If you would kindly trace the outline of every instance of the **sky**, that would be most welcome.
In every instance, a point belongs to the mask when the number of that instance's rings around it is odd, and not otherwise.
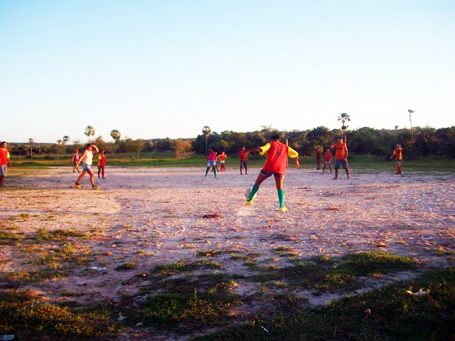
[[[455,126],[455,0],[444,0],[165,0],[161,1],[117,0],[0,0],[0,141],[25,142],[32,138],[39,143],[55,142],[66,135],[72,140],[88,141],[83,131],[89,125],[95,128],[95,137],[102,136],[105,141],[111,141],[110,132],[118,129],[124,138],[189,138],[198,136],[206,124],[215,132],[229,131],[245,132],[259,130],[265,126],[287,131],[312,129],[322,125],[334,130],[340,126],[337,117],[342,113],[350,114],[349,128],[371,127],[378,129],[410,128],[408,109],[416,111],[412,114],[412,126],[440,128]]]

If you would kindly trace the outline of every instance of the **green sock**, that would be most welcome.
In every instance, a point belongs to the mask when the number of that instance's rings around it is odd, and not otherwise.
[[[205,178],[207,176],[209,169],[210,168],[207,168],[205,174]]]
[[[217,177],[216,169],[214,168],[213,170],[215,178]]]
[[[280,207],[283,207],[284,205],[284,191],[283,189],[279,189],[277,190],[278,194],[279,202]]]
[[[252,200],[254,196],[257,192],[259,188],[259,186],[255,184],[254,184],[251,190],[247,200],[249,201],[253,201]]]

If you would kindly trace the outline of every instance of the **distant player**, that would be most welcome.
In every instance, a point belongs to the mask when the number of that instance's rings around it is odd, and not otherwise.
[[[239,154],[240,168],[240,174],[243,175],[242,170],[244,167],[245,169],[245,174],[247,174],[247,170],[248,154],[252,151],[247,151],[245,150],[245,146],[242,146],[242,149],[239,151],[238,156]]]
[[[330,171],[331,174],[332,172],[332,154],[330,150],[330,148],[327,148],[325,153],[324,156],[324,165],[322,174],[324,174],[326,167],[328,167]]]
[[[81,189],[80,182],[84,176],[88,173],[90,177],[90,181],[93,189],[98,189],[98,188],[95,184],[95,177],[93,172],[91,169],[92,164],[93,160],[93,154],[95,154],[99,153],[99,151],[95,144],[87,144],[86,150],[84,152],[76,165],[77,168],[82,161],[83,166],[83,170],[81,174],[75,184],[77,189]]]
[[[207,160],[207,167],[205,175],[206,178],[211,167],[213,171],[216,179],[217,177],[216,168],[217,152],[213,149],[215,148],[210,148],[209,155],[208,153]]]
[[[220,160],[220,165],[221,163],[220,170],[221,172],[226,171],[225,165],[225,161],[227,157],[227,156],[225,152],[226,151],[222,151],[222,152],[218,157]]]
[[[74,173],[77,171],[79,174],[80,172],[77,165],[80,158],[79,154],[79,150],[77,148],[72,156],[73,169],[73,173]]]
[[[401,165],[403,158],[403,149],[401,146],[401,144],[396,144],[396,147],[391,157],[389,158],[392,159],[394,155],[395,156],[397,165],[397,170],[396,174],[401,174],[402,172]]]
[[[7,174],[7,165],[9,164],[11,168],[11,165],[10,156],[9,152],[7,148],[7,144],[4,140],[1,144],[0,151],[0,187],[4,187],[4,180]]]
[[[105,168],[107,161],[106,155],[104,150],[101,150],[98,156],[98,177],[99,179],[101,174],[103,181],[105,178]]]
[[[288,211],[284,204],[284,192],[283,188],[284,184],[284,179],[286,171],[288,156],[295,159],[295,166],[299,168],[298,154],[295,150],[280,142],[278,134],[272,134],[270,142],[263,146],[258,148],[249,150],[249,152],[258,152],[262,155],[267,154],[267,159],[254,184],[248,196],[246,205],[253,205],[253,200],[262,182],[272,175],[274,175],[279,202],[279,209],[282,213]]]
[[[335,176],[332,180],[338,180],[338,173],[340,166],[340,165],[345,169],[347,177],[347,179],[350,179],[349,173],[348,160],[347,162],[348,155],[348,151],[347,146],[344,141],[342,137],[340,137],[337,143],[332,144],[330,148],[335,150]]]

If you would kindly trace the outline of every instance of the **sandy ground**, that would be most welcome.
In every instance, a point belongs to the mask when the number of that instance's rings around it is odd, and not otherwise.
[[[158,264],[169,263],[184,259],[197,260],[196,252],[215,248],[260,253],[262,258],[274,257],[273,250],[279,246],[287,246],[303,257],[325,254],[333,257],[359,251],[379,250],[412,257],[422,263],[438,266],[448,266],[454,258],[436,256],[436,250],[455,251],[455,175],[451,173],[412,173],[399,176],[392,172],[356,174],[355,169],[350,181],[342,173],[339,181],[332,181],[332,175],[304,169],[289,169],[285,182],[286,205],[290,211],[283,213],[278,211],[278,201],[273,179],[268,179],[261,187],[253,207],[244,206],[246,189],[252,186],[260,169],[251,169],[248,175],[241,176],[237,170],[229,169],[216,179],[211,174],[204,179],[204,169],[123,168],[107,167],[105,180],[96,180],[102,190],[91,190],[88,177],[82,180],[83,190],[71,187],[77,177],[69,167],[28,172],[24,178],[7,178],[7,188],[0,191],[1,209],[0,214],[1,228],[34,235],[42,227],[50,231],[57,229],[72,229],[93,234],[89,240],[80,242],[79,247],[89,249],[92,255],[96,255],[89,264],[75,269],[69,277],[46,282],[30,287],[44,291],[47,296],[58,297],[62,290],[84,290],[87,294],[79,299],[92,302],[109,298],[115,301],[123,295],[134,295],[138,288],[121,282],[148,271]],[[1,271],[29,271],[33,268],[14,246],[2,245],[0,255]],[[137,262],[136,268],[126,272],[114,271],[115,267],[126,262]],[[238,262],[224,263],[226,271],[236,272]],[[218,219],[203,219],[206,214],[218,214]],[[90,268],[107,266],[107,271],[99,272]],[[277,265],[283,267],[282,260],[276,259]]]

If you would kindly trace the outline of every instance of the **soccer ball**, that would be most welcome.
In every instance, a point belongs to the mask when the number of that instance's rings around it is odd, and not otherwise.
[[[247,200],[251,191],[251,188],[247,188],[245,192],[245,196]],[[253,200],[257,197],[257,193],[256,192],[252,199]]]

